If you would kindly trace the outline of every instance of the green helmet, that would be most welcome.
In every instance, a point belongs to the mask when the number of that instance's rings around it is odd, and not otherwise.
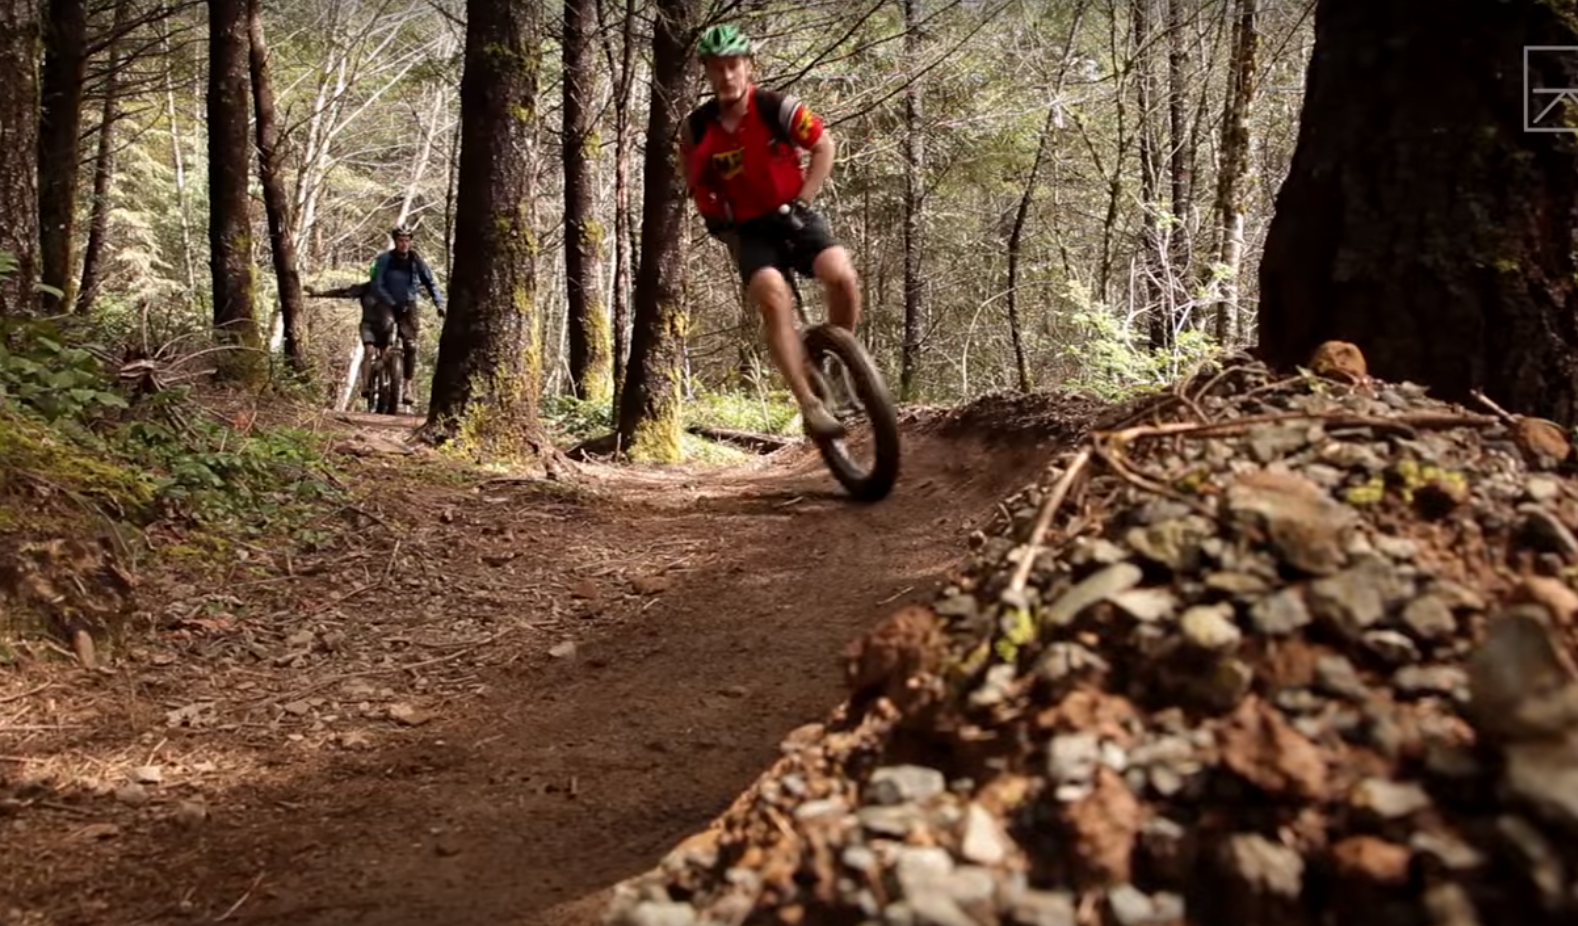
[[[749,39],[738,27],[732,24],[720,24],[709,28],[703,32],[698,43],[697,54],[698,58],[750,55],[752,48]]]

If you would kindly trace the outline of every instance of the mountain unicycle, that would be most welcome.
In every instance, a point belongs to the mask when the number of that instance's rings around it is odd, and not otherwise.
[[[811,388],[845,427],[846,437],[815,441],[826,465],[838,482],[857,500],[873,502],[888,496],[899,474],[900,440],[896,411],[884,381],[869,353],[849,331],[827,323],[806,328],[801,335],[808,357]],[[861,435],[857,426],[863,421],[869,426],[869,435]],[[866,453],[856,454],[857,446]]]

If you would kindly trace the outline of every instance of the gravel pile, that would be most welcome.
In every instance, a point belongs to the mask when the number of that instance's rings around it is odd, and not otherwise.
[[[1458,926],[1578,923],[1578,678],[1573,669],[1578,493],[1563,472],[1571,446],[1549,422],[1473,412],[1426,398],[1422,389],[1370,380],[1355,349],[1324,347],[1310,374],[1283,380],[1244,358],[1197,376],[1122,421],[1092,432],[973,538],[969,565],[931,607],[898,611],[849,651],[850,700],[829,720],[789,736],[781,760],[708,829],[675,848],[658,869],[619,885],[607,922],[624,926],[764,923],[1077,926],[1265,925]]]

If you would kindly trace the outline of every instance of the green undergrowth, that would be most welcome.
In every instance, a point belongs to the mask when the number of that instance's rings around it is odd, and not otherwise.
[[[798,434],[798,409],[787,391],[756,394],[702,389],[683,404],[683,426],[688,429],[698,427],[786,435]],[[542,404],[542,417],[556,444],[567,446],[608,434],[613,430],[613,417],[608,403],[592,403],[567,395],[545,397]],[[687,461],[707,464],[730,465],[752,458],[752,454],[728,444],[706,439],[687,432],[682,439],[682,450]]]
[[[85,525],[113,524],[119,536],[137,538],[159,524],[160,544],[135,544],[128,552],[136,559],[171,557],[184,561],[225,562],[238,545],[282,541],[311,542],[313,522],[326,505],[346,495],[323,453],[324,438],[294,427],[242,428],[199,405],[183,386],[132,396],[105,373],[109,354],[69,344],[65,333],[52,324],[7,322],[0,330],[0,534],[33,540],[76,535]]]

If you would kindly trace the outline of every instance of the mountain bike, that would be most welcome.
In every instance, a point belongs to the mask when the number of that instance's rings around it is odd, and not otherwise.
[[[896,411],[885,382],[873,358],[851,332],[827,322],[814,324],[806,309],[791,261],[780,268],[794,297],[799,332],[808,358],[808,374],[812,390],[845,426],[846,437],[827,440],[815,439],[825,465],[847,492],[858,500],[875,502],[890,494],[899,473],[901,444]],[[863,418],[869,427],[871,460],[868,466],[856,460],[852,445],[857,440],[856,427]],[[801,221],[786,204],[778,212],[793,225]]]
[[[368,373],[368,411],[379,414],[394,415],[400,414],[404,376],[404,339],[391,312],[382,340],[387,345],[381,348],[374,344],[374,354]]]

